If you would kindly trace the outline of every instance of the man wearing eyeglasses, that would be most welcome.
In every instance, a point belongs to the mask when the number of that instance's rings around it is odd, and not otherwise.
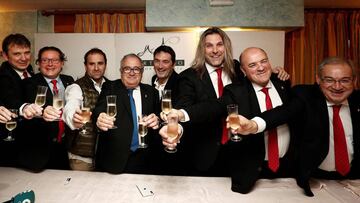
[[[298,157],[299,155],[299,174],[297,178],[297,182],[304,190],[306,195],[313,196],[309,183],[310,177],[326,179],[335,179],[360,178],[360,92],[354,89],[356,82],[356,74],[353,66],[351,62],[337,57],[331,57],[324,60],[319,66],[318,73],[316,77],[317,84],[311,85],[301,85],[293,87],[296,97],[288,105],[266,112],[260,115],[265,123],[259,122],[255,122],[257,119],[250,121],[242,118],[242,126],[233,133],[238,133],[245,134],[258,132],[263,130],[266,123],[266,128],[270,129],[282,123],[293,120],[297,125],[296,136],[299,140]]]
[[[60,93],[64,91],[66,87],[74,82],[73,77],[61,73],[66,60],[65,54],[58,47],[47,46],[40,49],[38,53],[38,57],[36,63],[39,67],[39,72],[32,77],[24,80],[25,101],[34,105],[36,99],[38,86],[43,86],[47,87],[44,107],[44,113],[38,117],[28,120],[24,123],[26,131],[31,133],[23,134],[18,140],[21,148],[19,154],[19,163],[23,167],[36,171],[42,170],[46,168],[55,169],[69,169],[68,157],[64,142],[64,134],[66,126],[62,120],[61,121],[62,108],[64,101],[63,94]],[[57,94],[59,95],[58,102],[59,100],[60,105],[56,106],[54,101]],[[23,108],[27,108],[28,105]]]
[[[104,83],[95,108],[93,114],[93,119],[100,130],[96,155],[96,169],[116,174],[125,172],[128,173],[152,173],[152,165],[156,163],[156,156],[153,156],[156,144],[161,142],[156,140],[157,135],[153,130],[158,128],[158,117],[154,114],[158,114],[160,110],[158,91],[149,85],[143,84],[141,82],[143,71],[143,65],[141,60],[136,54],[129,54],[122,57],[120,70],[121,74],[121,79]],[[147,115],[144,119],[148,129],[148,133],[145,137],[145,143],[149,146],[146,148],[139,148],[140,137],[138,133],[138,116]],[[107,114],[107,95],[116,95],[116,116],[112,117]]]

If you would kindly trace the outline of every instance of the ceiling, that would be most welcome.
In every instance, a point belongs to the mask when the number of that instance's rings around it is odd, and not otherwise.
[[[102,10],[107,9],[116,10],[141,10],[145,9],[146,0],[81,0],[31,0],[33,1],[25,0],[0,0],[0,11],[11,11],[34,10],[60,10],[71,9]],[[304,0],[304,4],[305,8],[360,8],[360,0]]]

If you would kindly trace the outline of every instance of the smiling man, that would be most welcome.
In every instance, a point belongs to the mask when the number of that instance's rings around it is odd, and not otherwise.
[[[93,159],[95,155],[95,146],[97,137],[97,133],[95,123],[91,119],[84,125],[81,108],[86,107],[90,108],[91,113],[94,109],[103,84],[108,81],[104,76],[107,64],[107,59],[105,53],[101,50],[97,48],[93,48],[85,53],[84,58],[85,75],[67,88],[65,94],[66,104],[64,108],[64,119],[67,124],[73,131],[67,134],[70,166],[72,170],[79,170],[90,171],[94,169],[94,163]],[[80,128],[86,129],[84,132],[79,131]]]
[[[96,166],[97,170],[118,174],[119,173],[153,173],[153,165],[158,157],[153,155],[157,145],[155,140],[159,137],[154,130],[158,128],[158,117],[155,115],[159,113],[159,98],[157,90],[151,86],[146,84],[142,84],[141,81],[144,69],[142,61],[136,54],[128,54],[122,58],[120,67],[121,79],[111,81],[104,83],[95,108],[92,117],[100,131],[98,141],[96,156]],[[148,132],[144,139],[148,147],[143,149],[139,144],[140,136],[138,132],[139,128],[137,121],[140,115],[147,115],[144,120],[147,125]],[[107,95],[116,95],[116,116],[113,117],[107,114]]]
[[[176,56],[174,51],[171,47],[164,45],[160,45],[154,52],[154,60],[153,58],[154,69],[156,74],[152,78],[152,86],[156,88],[159,92],[159,95],[161,99],[162,90],[166,89],[172,91],[172,100],[173,104],[175,102],[178,77],[178,73],[174,70],[176,61]]]
[[[60,91],[64,91],[67,86],[74,82],[73,78],[70,76],[61,74],[66,58],[64,53],[57,47],[50,46],[41,48],[38,53],[38,57],[36,63],[39,67],[39,72],[32,77],[24,80],[25,97],[25,101],[34,105],[38,86],[47,86],[47,90],[44,107],[44,112],[42,117],[24,121],[26,122],[25,130],[30,134],[24,134],[18,139],[21,146],[19,154],[19,162],[21,166],[36,171],[42,170],[46,168],[57,169],[69,169],[68,157],[64,142],[63,141],[65,125],[62,121],[53,121],[57,118],[61,117],[62,111],[53,107],[53,96]],[[23,108],[26,108],[31,105],[28,105]]]
[[[306,195],[313,196],[309,184],[310,177],[333,179],[360,178],[360,129],[359,125],[360,121],[360,92],[354,89],[356,82],[356,73],[351,62],[338,57],[331,57],[326,59],[320,64],[316,78],[317,84],[311,85],[298,85],[293,88],[296,97],[287,105],[263,113],[259,116],[266,122],[266,128],[270,129],[285,122],[293,121],[296,125],[295,135],[299,141],[298,147],[299,163],[297,182],[304,190]],[[237,129],[237,132],[243,134],[253,133],[257,131],[262,131],[264,127],[261,122],[249,121],[243,118],[242,123],[244,127]]]

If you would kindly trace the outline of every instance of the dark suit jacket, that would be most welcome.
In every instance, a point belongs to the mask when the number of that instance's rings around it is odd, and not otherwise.
[[[237,192],[246,193],[251,190],[259,176],[261,170],[259,170],[262,166],[265,156],[265,152],[264,133],[260,133],[255,135],[244,136],[241,142],[233,143],[232,142],[228,143],[230,160],[229,165],[230,172],[232,179],[232,189]],[[246,78],[243,82],[231,84],[225,87],[222,100],[224,111],[226,111],[225,107],[229,104],[237,104],[239,113],[240,114],[250,119],[252,118],[261,112],[256,94],[251,82]],[[282,82],[273,75],[271,80],[279,95],[283,103],[288,103],[290,95],[290,82],[288,81]],[[289,161],[294,161],[294,143],[295,139],[291,136],[294,134],[290,132],[290,143],[289,148],[286,154],[283,158],[289,159]]]
[[[157,158],[151,154],[153,154],[155,149],[156,137],[160,136],[149,128],[148,133],[145,139],[149,147],[145,149],[138,149],[134,152],[130,151],[132,136],[134,125],[133,125],[131,109],[127,90],[120,79],[119,80],[111,81],[104,83],[103,87],[96,106],[93,113],[93,119],[95,122],[101,112],[106,112],[106,95],[117,95],[117,114],[115,123],[116,129],[110,129],[106,132],[100,132],[97,149],[96,158],[96,166],[98,170],[114,173],[122,173],[126,168],[129,157],[134,153],[140,153],[141,160],[139,160],[139,164],[144,168],[134,168],[130,170],[130,172],[143,173],[150,173],[152,168],[150,165],[152,164],[152,159]],[[156,89],[146,84],[140,84],[142,104],[142,113],[148,115],[152,113],[158,114],[159,110],[159,97]]]
[[[2,105],[9,109],[13,108],[14,109],[19,109],[24,102],[23,90],[22,83],[22,79],[7,61],[1,64],[0,71],[0,100],[2,101]],[[17,157],[18,149],[17,142],[6,142],[2,139],[7,136],[8,131],[5,129],[5,125],[0,125],[0,154],[8,154],[5,156],[0,156],[0,166],[15,166]],[[22,120],[20,117],[18,120],[18,127],[13,131],[13,135],[16,140],[16,136],[20,133],[20,131],[22,124]],[[30,65],[26,70],[31,74],[29,75],[33,75],[32,67]]]
[[[50,158],[54,140],[57,136],[58,130],[58,122],[47,122],[40,118],[34,118],[30,120],[24,120],[24,126],[22,134],[19,137],[18,141],[20,145],[19,156],[19,164],[24,167],[33,170],[41,170],[45,168]],[[45,109],[47,105],[52,105],[53,96],[49,85],[44,78],[41,73],[37,73],[37,74],[30,78],[24,79],[25,98],[25,102],[30,103],[34,103],[36,98],[37,86],[47,86],[48,88],[46,96],[46,102],[43,108]],[[65,88],[74,82],[73,77],[65,75],[60,75],[60,78]]]
[[[295,93],[296,97],[290,104],[265,113],[261,116],[266,122],[269,127],[274,126],[292,119],[295,119],[297,124],[296,129],[296,136],[299,140],[299,156],[300,166],[299,171],[298,184],[306,189],[309,189],[308,181],[312,174],[319,166],[328,154],[329,146],[329,120],[326,99],[317,84],[312,85],[298,85],[293,88]],[[360,178],[360,111],[360,91],[354,91],[348,99],[352,121],[353,129],[354,158],[351,164],[351,172],[346,178]]]
[[[164,89],[171,90],[172,92],[171,94],[172,98],[172,102],[173,106],[175,104],[177,100],[178,82],[179,74],[175,72],[175,69],[170,76],[166,84]],[[151,83],[154,88],[155,86],[155,84],[154,83],[157,77],[155,74],[152,78],[152,83]]]
[[[184,109],[189,114],[190,122],[184,124],[184,134],[181,142],[188,154],[188,158],[196,170],[201,171],[207,171],[213,166],[217,157],[221,144],[220,142],[222,133],[222,118],[217,113],[214,108],[206,108],[213,102],[217,102],[217,97],[208,72],[206,70],[201,78],[193,68],[189,68],[183,71],[179,76],[178,83],[178,100],[175,105],[175,109]]]
[[[23,90],[22,85],[22,80],[21,78],[8,62],[3,62],[0,68],[0,99],[5,107],[19,109],[20,107],[24,102]],[[33,76],[32,66],[29,66],[27,69],[31,76]]]

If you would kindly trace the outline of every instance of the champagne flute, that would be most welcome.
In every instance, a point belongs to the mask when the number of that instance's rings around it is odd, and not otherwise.
[[[117,99],[116,95],[108,95],[107,97],[106,95],[107,103],[107,115],[109,115],[111,117],[115,118],[117,114],[116,97]],[[114,125],[111,129],[115,129],[118,127]]]
[[[238,105],[234,104],[229,104],[228,106],[227,104],[228,117],[228,121],[231,129],[235,130],[240,127],[240,121],[238,115]],[[238,135],[236,134],[232,135],[234,134],[231,135],[231,139],[233,142],[237,142],[241,141],[242,138]]]
[[[164,89],[163,91],[162,89],[162,93],[161,106],[162,111],[165,115],[166,116],[171,112],[172,108],[171,94],[171,90]],[[163,123],[166,124],[166,122]]]
[[[18,116],[18,110],[16,109],[9,109],[9,110],[13,115],[11,116],[11,120],[7,121],[5,125],[6,129],[10,132],[8,132],[8,136],[3,140],[5,141],[14,141],[14,138],[12,136],[12,132],[17,126],[17,120],[16,120]]]
[[[80,132],[84,137],[88,137],[86,135],[87,132],[86,127],[86,123],[90,121],[91,116],[91,112],[90,107],[87,106],[83,104],[81,107],[81,111],[80,115],[82,118],[82,124],[83,122],[82,130]]]
[[[54,92],[53,99],[53,107],[58,110],[62,110],[62,109],[64,106],[64,90],[59,88],[57,92]],[[59,119],[55,119],[55,121],[58,121],[62,119],[60,117]]]
[[[140,115],[142,116],[138,116],[138,132],[140,139],[139,144],[139,148],[147,148],[148,146],[145,142],[145,136],[147,135],[148,131],[147,125],[146,124],[144,120],[146,117],[146,115]]]
[[[170,112],[167,116],[167,133],[168,137],[172,140],[175,140],[178,136],[178,115],[176,113],[172,112]],[[169,147],[165,147],[165,149],[164,150],[169,153],[173,153],[177,152],[177,151],[176,147],[173,148]]]
[[[40,107],[43,107],[45,105],[46,99],[46,95],[48,87],[46,86],[37,86],[37,92],[35,100],[35,104]],[[40,116],[34,116],[37,117],[42,117]]]

